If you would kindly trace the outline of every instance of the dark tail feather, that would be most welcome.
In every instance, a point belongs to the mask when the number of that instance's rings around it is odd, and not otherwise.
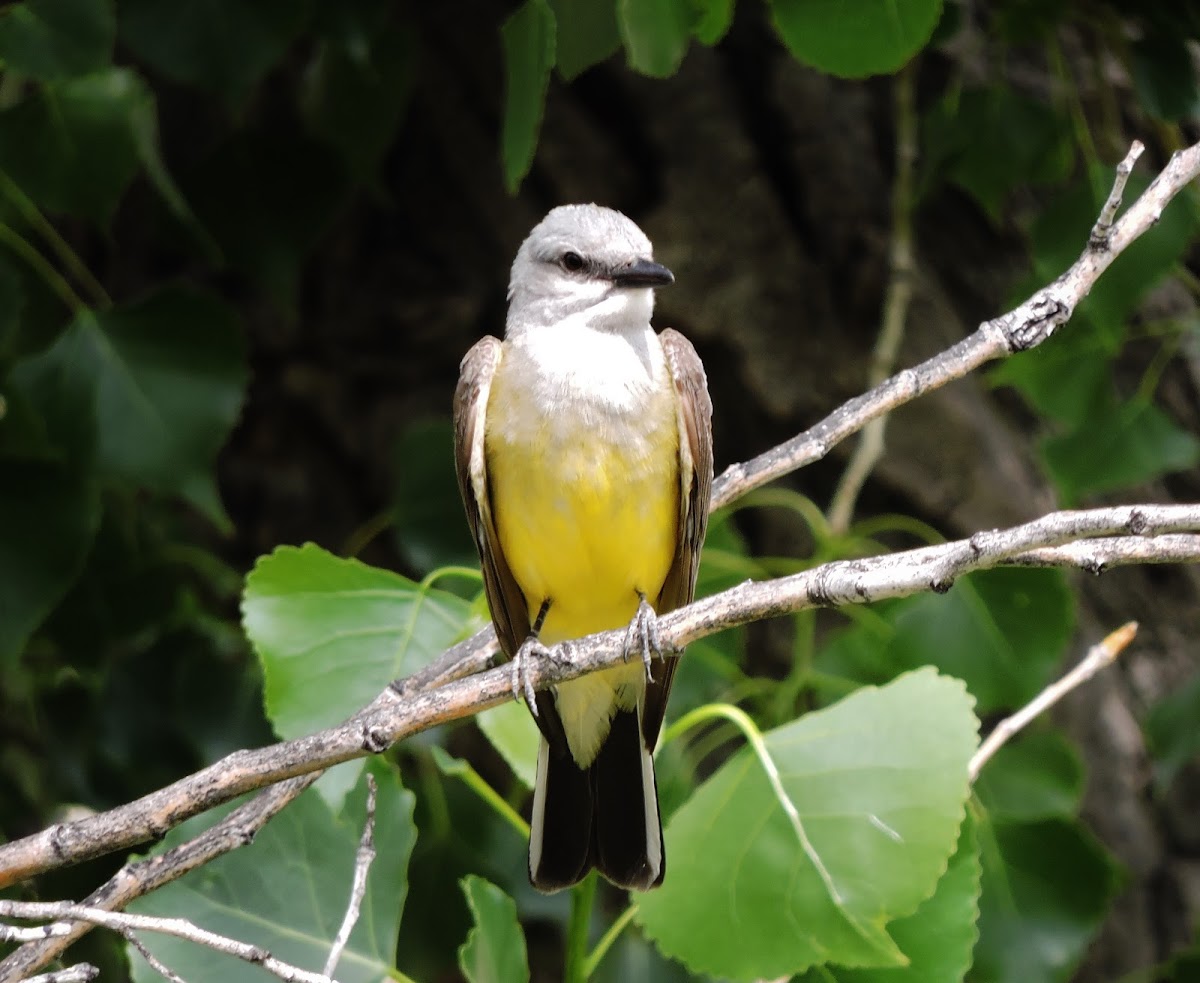
[[[564,746],[561,753],[555,753],[543,737],[540,748],[531,822],[529,857],[529,872],[532,885],[542,892],[554,892],[579,882],[592,866],[593,798],[589,770],[580,769]]]
[[[618,886],[630,889],[645,890],[660,885],[666,871],[653,761],[643,739],[637,710],[622,711],[615,713],[610,731],[591,768],[594,793],[593,863],[606,878]]]

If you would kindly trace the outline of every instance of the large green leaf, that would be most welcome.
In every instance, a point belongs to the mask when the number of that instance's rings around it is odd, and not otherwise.
[[[529,980],[525,940],[518,921],[516,907],[512,899],[499,888],[479,876],[468,876],[461,883],[475,923],[470,933],[458,952],[458,964],[465,977],[472,983],[524,983]]]
[[[454,595],[415,583],[397,574],[333,555],[312,544],[297,547],[283,546],[259,560],[247,578],[242,605],[243,625],[263,665],[267,713],[281,738],[294,738],[338,723],[366,705],[393,680],[421,668],[457,639],[468,616],[469,604]]]
[[[1094,412],[1073,432],[1047,438],[1040,442],[1039,448],[1047,471],[1065,502],[1073,503],[1088,495],[1125,488],[1148,481],[1167,473],[1188,470],[1200,462],[1200,441],[1189,431],[1181,427],[1156,405],[1144,399],[1136,398],[1122,405],[1107,406]]]
[[[17,104],[0,112],[0,166],[36,202],[48,210],[84,215],[100,225],[107,224],[119,200],[144,158],[141,130],[147,113],[153,114],[154,97],[142,79],[127,68],[114,68],[39,86]]]
[[[942,11],[942,0],[770,0],[771,15],[777,31],[793,56],[805,64],[837,76],[855,78],[893,72],[905,64],[931,37]]]
[[[0,669],[17,656],[28,638],[70,588],[83,564],[98,525],[100,510],[96,486],[57,462],[0,457],[0,584],[5,585],[0,592]]]
[[[187,498],[216,522],[225,522],[212,475],[213,461],[239,414],[247,374],[240,331],[234,313],[211,295],[170,287],[136,304],[99,313],[83,311],[49,351],[23,364],[18,375],[41,410],[58,446],[76,461],[90,450],[100,475]]]
[[[881,682],[903,670],[929,664],[965,680],[984,714],[1021,705],[1033,697],[1052,677],[1065,654],[1074,625],[1072,598],[1061,572],[1048,570],[999,569],[979,572],[959,580],[946,595],[931,594],[873,607],[882,617],[861,622],[837,635],[817,653],[817,666],[823,671],[862,681]]]
[[[506,186],[514,194],[532,164],[543,115],[550,72],[555,62],[556,30],[554,14],[545,0],[527,0],[506,20],[501,29],[505,60],[506,82],[505,107],[501,140],[501,156]]]
[[[1034,823],[983,824],[980,834],[983,880],[979,924],[980,931],[972,978],[989,983],[1059,983],[1069,979],[1120,887],[1121,874],[1100,845],[1083,827],[1073,821],[1053,819]]]
[[[820,970],[809,970],[797,983],[960,983],[971,964],[978,933],[976,928],[981,871],[974,822],[968,812],[957,847],[945,875],[939,880],[935,893],[911,915],[891,923],[889,931],[909,961],[904,967],[868,969],[846,969],[839,967],[824,967]]]
[[[0,11],[0,58],[5,68],[42,80],[50,80],[86,74],[106,68],[111,60],[115,34],[115,17],[111,0],[25,0]]]
[[[673,75],[679,68],[691,38],[696,12],[689,0],[617,0],[618,22],[630,67],[648,76],[663,78]]]
[[[135,902],[129,909],[145,914],[185,918],[209,930],[260,946],[281,960],[315,972],[321,971],[348,904],[356,854],[365,818],[366,787],[363,780],[337,814],[310,788],[258,833],[252,844],[229,854]],[[379,785],[374,836],[376,857],[370,869],[361,913],[334,976],[342,983],[377,983],[393,974],[396,939],[407,888],[407,865],[417,835],[413,817],[415,797],[401,785],[395,770],[378,759],[369,766]],[[152,952],[187,980],[262,981],[262,968],[180,939],[147,932],[141,939]],[[176,829],[161,845],[167,850],[212,823],[212,813]],[[136,952],[129,952],[134,981],[140,983],[161,979]]]
[[[1073,818],[1078,812],[1083,794],[1084,770],[1077,751],[1061,733],[1051,730],[1040,730],[1027,733],[1003,746],[986,764],[973,787],[991,821],[1030,821],[1053,818]]]
[[[169,4],[153,0],[122,0],[118,6],[119,38],[141,59],[171,80],[209,88],[223,95],[230,104],[238,106],[261,77],[280,60],[309,17],[310,3],[305,0],[255,0],[254,4],[233,0],[173,0]]]
[[[572,80],[588,68],[607,59],[620,47],[621,41],[617,23],[616,0],[550,0],[556,24],[556,69],[564,79]]]
[[[963,684],[927,669],[905,675],[886,687],[861,689],[839,703],[766,734],[766,749],[785,798],[780,798],[757,756],[746,748],[721,767],[670,820],[666,833],[667,873],[663,887],[639,899],[639,919],[661,950],[697,971],[738,979],[774,978],[827,962],[860,967],[902,965],[906,959],[888,932],[888,922],[911,914],[933,893],[953,854],[968,792],[966,766],[976,744],[977,721]],[[737,945],[729,945],[730,926],[737,926]]]
[[[531,714],[523,701],[515,700],[479,713],[475,719],[491,745],[499,752],[522,785],[529,789],[534,787],[536,772],[536,764],[541,735]]]

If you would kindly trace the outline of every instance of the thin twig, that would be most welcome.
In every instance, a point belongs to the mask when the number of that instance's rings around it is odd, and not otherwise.
[[[51,938],[65,936],[71,931],[70,923],[56,923],[29,927],[9,925],[0,923],[0,943],[17,943],[36,942]]]
[[[1105,249],[1087,246],[1078,260],[1052,283],[1039,290],[1012,311],[982,323],[974,333],[938,355],[900,373],[861,396],[850,400],[815,426],[751,460],[730,466],[713,482],[712,508],[724,507],[751,490],[823,458],[837,443],[862,428],[871,420],[949,382],[963,377],[987,362],[1040,345],[1070,318],[1077,306],[1116,257],[1159,220],[1164,206],[1200,174],[1200,143],[1174,154],[1167,165],[1109,230]],[[1140,155],[1141,145],[1135,143],[1117,172]]]
[[[1110,234],[1117,212],[1120,207],[1126,185],[1136,162],[1144,150],[1143,143],[1135,140],[1124,160],[1118,165],[1112,188],[1089,237],[1089,248],[1100,251],[1107,249]]]
[[[360,843],[357,852],[351,894],[342,924],[330,950],[323,972],[326,977],[332,977],[355,924],[360,914],[362,901],[365,894],[368,871],[376,855],[374,836],[377,784],[374,776],[367,772],[367,787],[366,814]]]
[[[1038,716],[1045,712],[1068,693],[1090,679],[1113,662],[1132,641],[1137,632],[1137,622],[1130,622],[1108,635],[1103,641],[1092,647],[1082,661],[1064,676],[1046,687],[1032,700],[1018,711],[998,723],[969,762],[968,771],[970,781],[974,782],[982,768],[1001,746]]]
[[[281,961],[262,948],[206,930],[184,919],[158,917],[100,910],[66,902],[23,902],[0,899],[0,917],[27,919],[82,920],[111,929],[125,935],[130,932],[145,931],[156,932],[180,938],[256,965],[288,983],[331,983],[328,977]]]
[[[168,967],[151,952],[131,930],[127,930],[121,933],[128,944],[134,947],[150,966],[157,973],[173,983],[187,983],[184,979]]]
[[[132,901],[235,849],[250,843],[259,829],[317,779],[321,772],[315,772],[269,786],[200,835],[167,851],[126,865],[82,902],[87,907],[109,911],[122,909]],[[0,981],[19,981],[59,956],[69,946],[91,930],[92,925],[85,921],[68,924],[69,932],[27,943],[0,961]]]
[[[917,153],[917,115],[914,104],[915,66],[910,63],[896,78],[896,173],[893,186],[890,273],[880,333],[877,339],[868,374],[868,387],[877,387],[893,372],[904,335],[913,288],[915,269],[913,238],[914,176]],[[835,491],[828,510],[828,522],[832,533],[841,534],[849,528],[856,502],[863,486],[884,451],[888,414],[881,414],[867,423]]]

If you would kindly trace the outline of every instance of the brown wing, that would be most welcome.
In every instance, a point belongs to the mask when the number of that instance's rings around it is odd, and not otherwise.
[[[711,422],[712,408],[703,366],[694,348],[686,338],[671,328],[659,334],[677,396],[677,419],[680,441],[680,508],[676,552],[656,605],[656,612],[664,613],[689,603],[693,599],[701,550],[707,526],[713,474],[713,455]],[[655,668],[655,677],[647,686],[643,723],[643,733],[649,747],[653,750],[661,726],[678,657],[667,657],[663,666]]]
[[[486,413],[491,383],[502,356],[501,341],[486,335],[470,349],[461,362],[459,380],[454,397],[455,459],[459,488],[480,557],[485,592],[501,649],[510,660],[530,631],[528,608],[525,598],[510,570],[500,546],[492,515],[484,440]]]

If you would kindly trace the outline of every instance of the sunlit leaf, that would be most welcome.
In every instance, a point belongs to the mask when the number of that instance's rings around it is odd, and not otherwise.
[[[780,801],[758,758],[747,748],[736,754],[673,815],[666,830],[666,877],[662,887],[639,898],[637,916],[660,949],[696,971],[742,980],[779,977],[828,961],[849,966],[899,966],[905,958],[886,928],[890,921],[912,914],[934,891],[955,848],[967,793],[966,764],[976,744],[977,722],[963,684],[925,670],[905,675],[886,687],[861,689],[839,703],[766,734],[766,746],[787,800]],[[738,945],[728,945],[730,925],[738,925]]]
[[[292,738],[339,722],[374,699],[389,682],[422,668],[457,638],[469,605],[455,595],[422,586],[392,572],[333,555],[312,544],[299,547],[283,546],[259,560],[247,578],[242,607],[243,625],[264,666],[267,711],[280,737]]]
[[[469,983],[525,983],[529,978],[525,942],[513,900],[499,888],[480,877],[469,876],[460,883],[476,923],[458,953],[458,964]]]

